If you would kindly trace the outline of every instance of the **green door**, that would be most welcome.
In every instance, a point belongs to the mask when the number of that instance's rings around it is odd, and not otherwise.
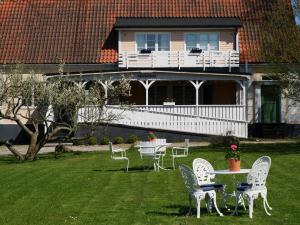
[[[280,121],[280,90],[278,86],[274,85],[262,85],[261,88],[261,116],[262,114],[261,121],[263,123],[279,123]]]

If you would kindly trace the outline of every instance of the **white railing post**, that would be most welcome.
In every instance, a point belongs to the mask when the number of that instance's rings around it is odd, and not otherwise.
[[[231,72],[231,51],[229,51],[229,72]]]

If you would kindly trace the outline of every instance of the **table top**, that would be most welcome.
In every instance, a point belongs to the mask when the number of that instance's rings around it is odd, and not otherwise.
[[[225,170],[216,170],[210,173],[215,174],[226,174],[224,175],[229,174],[229,175],[232,174],[248,174],[250,171],[250,169],[240,169],[240,171],[230,171],[227,169]]]

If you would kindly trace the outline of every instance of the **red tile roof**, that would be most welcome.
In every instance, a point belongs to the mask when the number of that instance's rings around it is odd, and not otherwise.
[[[244,26],[240,30],[240,39],[241,61],[261,62],[259,52],[262,42],[260,32],[260,26],[264,13],[270,9],[268,4],[269,0],[16,0],[1,0],[0,5],[0,63],[57,63],[62,60],[66,63],[113,63],[117,61],[117,32],[112,30],[117,17],[232,17],[240,17]]]

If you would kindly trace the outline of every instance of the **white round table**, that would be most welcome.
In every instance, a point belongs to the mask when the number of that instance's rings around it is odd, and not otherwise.
[[[210,173],[213,174],[222,174],[226,175],[226,174],[230,175],[241,174],[248,174],[250,171],[250,169],[241,169],[238,171],[231,171],[227,169],[228,170],[216,170]]]
[[[217,170],[210,172],[211,174],[222,175],[232,175],[234,189],[233,193],[223,195],[223,199],[224,207],[227,208],[226,203],[228,196],[234,197],[238,197],[236,195],[236,189],[238,185],[238,183],[236,179],[235,175],[242,174],[248,174],[250,171],[250,169],[241,169],[238,171],[231,171],[227,169],[225,170]],[[237,204],[239,204],[241,203],[245,209],[245,206],[244,201],[241,197],[241,199],[237,199],[239,200],[235,203]],[[234,210],[232,214],[233,215],[237,214],[237,210],[235,210]],[[235,208],[237,209],[237,207]]]

